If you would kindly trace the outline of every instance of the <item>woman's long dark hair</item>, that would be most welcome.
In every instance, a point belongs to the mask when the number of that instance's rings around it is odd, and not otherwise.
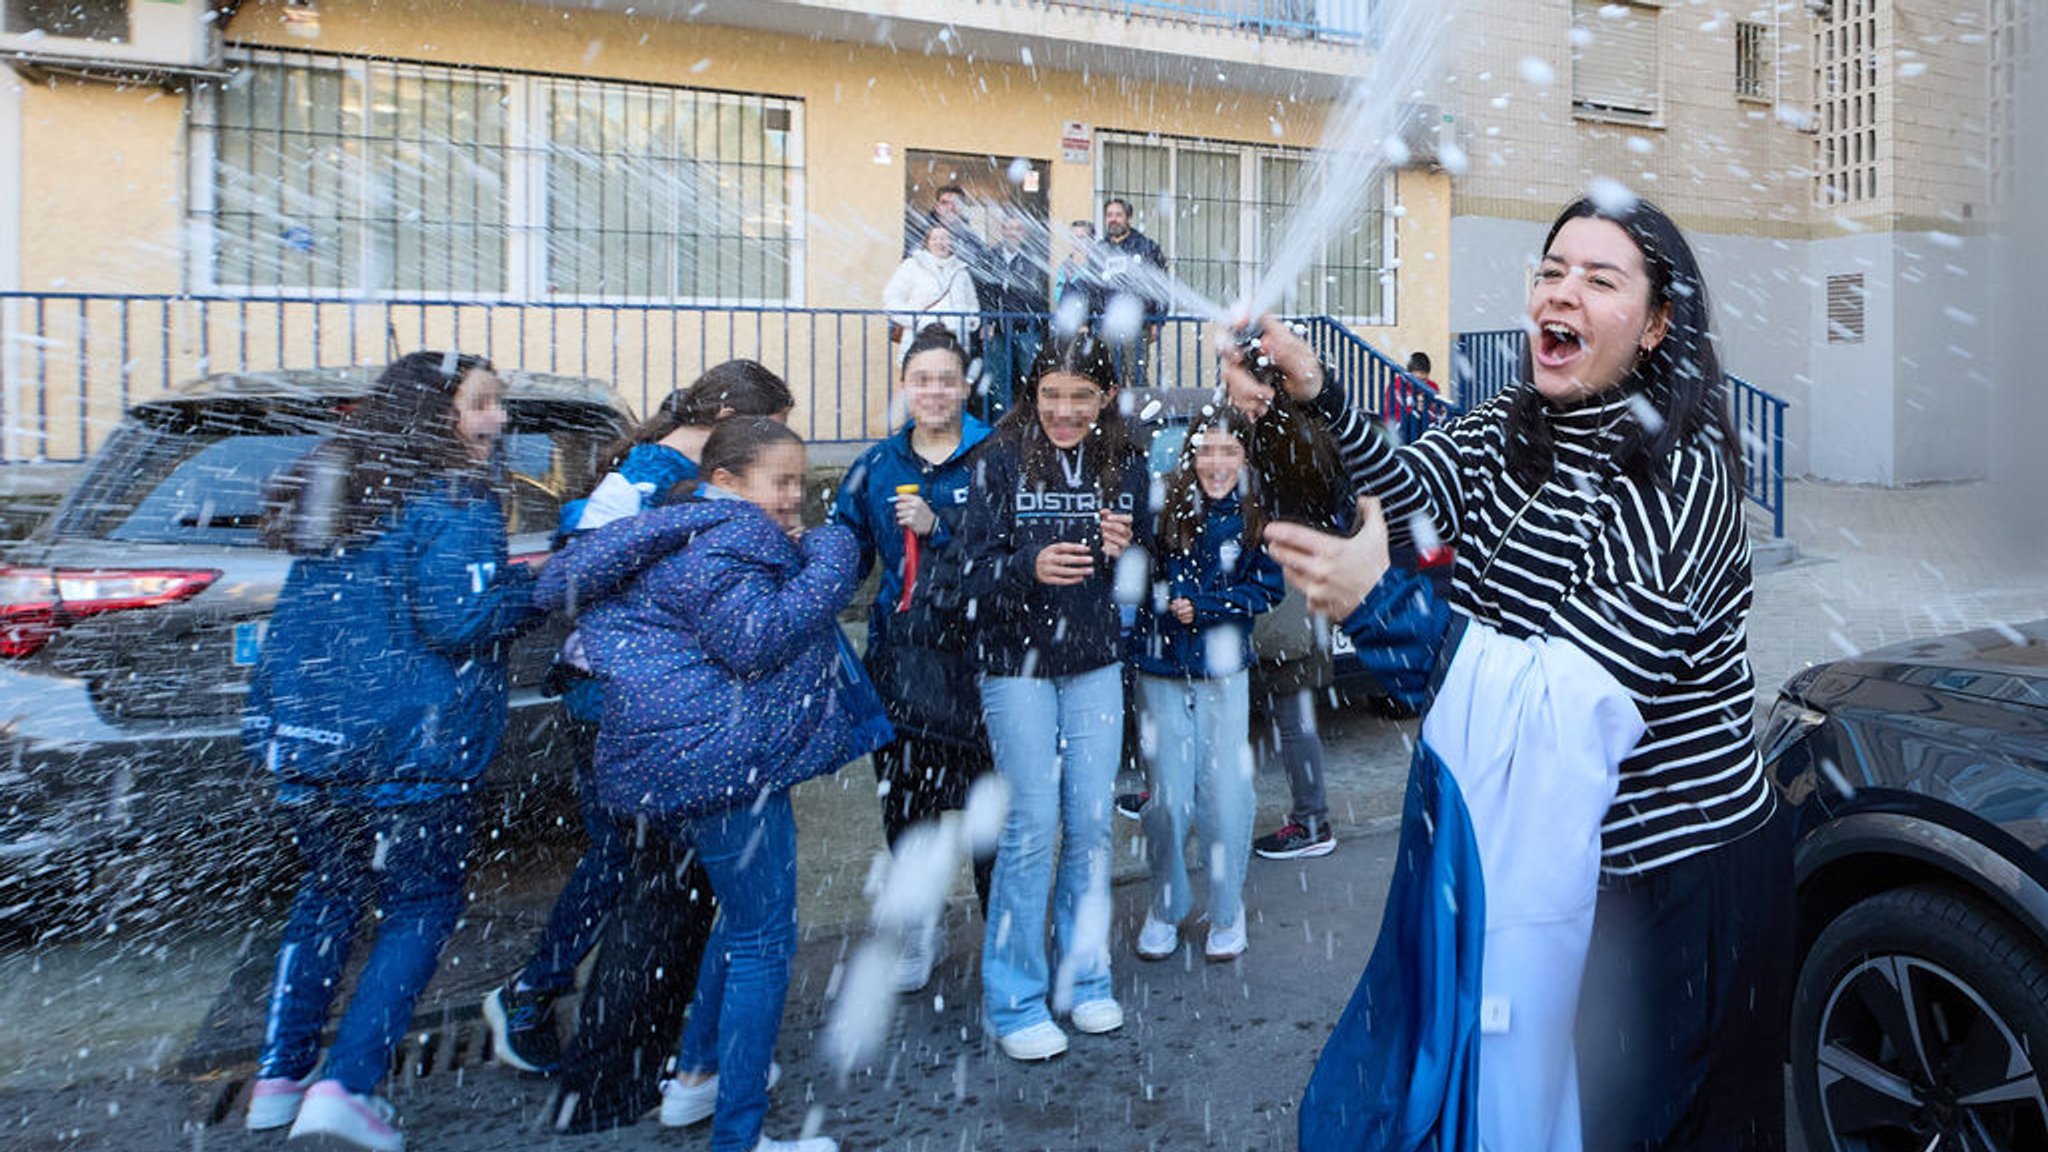
[[[481,477],[456,429],[455,393],[470,372],[493,372],[488,359],[451,352],[420,351],[405,355],[386,367],[367,396],[343,416],[338,430],[298,464],[277,479],[267,491],[260,534],[266,546],[304,554],[324,552],[339,544],[368,537],[394,521],[408,499],[431,485],[472,471]]]
[[[721,415],[746,416],[773,416],[794,407],[794,396],[782,378],[755,360],[734,359],[713,366],[687,387],[670,392],[653,414],[625,437],[608,446],[584,490],[585,495],[610,472],[616,470],[635,446],[658,442],[682,427],[710,427],[719,423]]]
[[[1206,414],[1191,424],[1175,466],[1166,477],[1156,539],[1163,555],[1183,554],[1194,546],[1205,518],[1206,502],[1195,468],[1197,450],[1202,436],[1227,434],[1235,438],[1244,449],[1247,463],[1239,493],[1243,519],[1243,536],[1255,546],[1261,540],[1266,519],[1264,495],[1258,469],[1251,464],[1256,427],[1252,419],[1225,402],[1211,407]]]
[[[1640,481],[1657,483],[1658,467],[1680,443],[1702,437],[1721,455],[1738,490],[1742,483],[1743,465],[1710,323],[1708,292],[1696,259],[1678,226],[1656,205],[1638,198],[1624,208],[1604,207],[1587,197],[1570,203],[1552,224],[1543,246],[1547,253],[1561,228],[1573,219],[1603,219],[1620,227],[1642,254],[1650,287],[1650,313],[1668,305],[1670,313],[1666,334],[1651,353],[1640,360],[1620,385],[1617,394],[1638,393],[1645,397],[1658,416],[1657,421],[1627,420],[1615,456],[1624,473]],[[1523,385],[1510,396],[1506,422],[1508,467],[1519,483],[1532,488],[1550,476],[1554,461],[1554,444],[1544,410],[1548,402],[1532,385],[1533,367],[1530,351],[1525,350],[1521,367]]]
[[[1042,345],[1027,374],[1022,390],[999,422],[991,438],[1020,446],[1020,473],[1026,486],[1046,485],[1055,476],[1055,447],[1044,431],[1039,416],[1039,387],[1044,377],[1058,373],[1079,376],[1099,386],[1111,400],[1103,408],[1088,439],[1082,442],[1094,452],[1096,463],[1096,489],[1106,508],[1123,485],[1123,470],[1133,450],[1126,423],[1115,400],[1117,377],[1109,347],[1086,328],[1068,336],[1053,335]]]
[[[1267,411],[1254,423],[1249,453],[1252,468],[1259,477],[1263,511],[1271,519],[1299,523],[1330,534],[1346,530],[1352,516],[1353,488],[1336,442],[1320,417],[1294,402],[1284,389],[1276,388]]]

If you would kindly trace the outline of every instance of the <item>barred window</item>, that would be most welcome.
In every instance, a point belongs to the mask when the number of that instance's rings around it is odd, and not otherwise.
[[[1104,132],[1099,133],[1098,203],[1119,196],[1133,205],[1133,225],[1159,244],[1175,277],[1201,296],[1217,303],[1232,303],[1248,294],[1278,246],[1305,194],[1300,185],[1308,155],[1301,151],[1222,141]],[[1389,259],[1393,252],[1392,180],[1383,178],[1363,197],[1361,210],[1326,243],[1321,254],[1290,288],[1281,310],[1335,316],[1360,324],[1393,324],[1395,297]]]
[[[1767,99],[1770,94],[1768,84],[1771,66],[1771,44],[1768,27],[1760,23],[1739,20],[1735,26],[1736,65],[1735,70],[1735,95],[1743,99]]]
[[[195,278],[206,288],[532,299],[560,296],[705,302],[794,302],[800,292],[801,102],[778,98],[273,51],[233,53],[235,76],[200,110],[195,135],[195,214]]]
[[[1642,122],[1654,121],[1659,113],[1659,9],[1639,3],[1621,3],[1614,0],[1574,0],[1571,32],[1574,110],[1580,114]]]

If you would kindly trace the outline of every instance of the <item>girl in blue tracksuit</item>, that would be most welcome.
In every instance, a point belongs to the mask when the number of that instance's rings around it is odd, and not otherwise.
[[[906,349],[901,381],[911,418],[900,431],[862,454],[847,472],[833,505],[832,520],[851,529],[861,546],[862,572],[879,560],[880,580],[869,618],[866,662],[896,728],[898,738],[874,756],[886,841],[893,852],[904,833],[916,825],[933,826],[944,812],[965,808],[970,785],[992,768],[962,622],[942,619],[929,610],[930,578],[916,578],[906,603],[907,535],[914,538],[920,574],[934,571],[953,548],[969,494],[974,449],[991,433],[989,427],[967,411],[966,352],[948,328],[933,323],[914,336]],[[899,992],[923,988],[943,950],[942,889],[934,888],[935,906],[920,908],[903,933],[894,977]],[[975,861],[977,894],[985,911],[993,861]]]
[[[604,709],[594,757],[599,800],[615,816],[641,821],[650,833],[694,851],[709,876],[721,909],[690,1009],[673,1097],[702,1097],[713,1101],[712,1152],[834,1152],[835,1142],[821,1137],[787,1143],[763,1138],[761,1129],[796,940],[796,844],[789,788],[876,749],[892,735],[879,703],[858,664],[846,657],[835,619],[858,583],[857,546],[846,529],[830,526],[803,533],[804,443],[784,425],[772,419],[737,417],[721,423],[706,440],[699,466],[707,481],[683,500],[580,535],[549,565],[535,598],[546,608],[577,604],[586,657],[603,687]]]
[[[1283,574],[1261,545],[1264,520],[1254,474],[1247,466],[1253,421],[1225,405],[1194,423],[1175,469],[1167,476],[1159,525],[1153,595],[1141,606],[1130,652],[1147,739],[1141,743],[1151,794],[1143,813],[1154,892],[1135,948],[1141,959],[1163,960],[1177,950],[1179,925],[1193,911],[1185,848],[1191,818],[1203,846],[1208,879],[1206,957],[1213,961],[1233,960],[1248,946],[1242,897],[1255,804],[1249,734],[1249,660],[1252,620],[1284,596]]]
[[[577,967],[594,944],[634,865],[632,839],[601,810],[590,775],[591,747],[601,713],[601,692],[583,657],[580,633],[570,634],[550,678],[561,695],[577,769],[579,806],[588,846],[560,893],[528,962],[515,979],[492,990],[484,999],[483,1015],[493,1034],[493,1058],[524,1072],[553,1073],[560,1064],[560,1048],[552,1010],[555,999],[574,989]],[[613,448],[590,495],[563,505],[561,535],[590,530],[666,503],[679,484],[698,478],[697,458],[717,421],[734,414],[786,418],[794,400],[782,378],[752,360],[731,360],[712,367],[687,388],[673,392],[629,440]],[[670,965],[680,972],[694,971],[699,948],[711,929],[715,901],[680,898],[662,902],[670,912],[661,928],[674,940],[696,943]],[[700,869],[691,866],[674,888],[678,896],[707,888]],[[598,1106],[597,1092],[573,1074],[567,1089],[577,1090],[587,1109]],[[619,1111],[644,1112],[639,1096],[630,1093]],[[608,1022],[625,1016],[615,1005],[605,1015]],[[621,1032],[599,1048],[615,1048]]]
[[[1011,791],[985,924],[983,972],[985,1022],[1006,1055],[1019,1060],[1045,1060],[1065,1051],[1069,1041],[1052,1016],[1063,1007],[1077,1030],[1101,1034],[1121,1027],[1123,1012],[1112,994],[1108,945],[1110,808],[1122,748],[1123,700],[1119,590],[1134,604],[1146,588],[1145,556],[1150,546],[1149,478],[1141,457],[1131,449],[1117,407],[1115,370],[1108,348],[1086,331],[1049,340],[1032,366],[1020,398],[979,452],[960,542],[960,604],[976,631],[983,709],[997,772]],[[1053,887],[1055,841],[1060,847],[1052,905],[1054,963],[1047,962],[1047,888]]]
[[[274,774],[305,870],[284,931],[247,1123],[257,1130],[292,1125],[292,1136],[324,1135],[385,1152],[403,1147],[389,1104],[375,1094],[462,907],[464,864],[474,825],[474,786],[496,749],[506,720],[508,690],[502,644],[533,618],[531,573],[507,562],[504,520],[486,470],[505,420],[502,384],[481,358],[420,351],[393,362],[336,435],[316,449],[274,488],[264,527],[265,541],[296,554],[272,615],[244,717],[245,745]],[[322,1066],[318,1047],[364,905],[374,896],[380,917],[375,943]]]

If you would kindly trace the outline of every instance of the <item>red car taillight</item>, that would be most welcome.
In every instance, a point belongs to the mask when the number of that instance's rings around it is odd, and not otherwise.
[[[56,632],[83,617],[111,611],[154,607],[181,601],[197,594],[220,577],[219,570],[29,568],[0,567],[0,658],[23,658],[42,648]]]

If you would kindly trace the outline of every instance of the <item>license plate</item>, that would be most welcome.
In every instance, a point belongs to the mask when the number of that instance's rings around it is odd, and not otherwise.
[[[264,628],[264,623],[260,621],[250,621],[236,624],[233,631],[233,664],[238,667],[251,666],[257,663],[260,657]]]

